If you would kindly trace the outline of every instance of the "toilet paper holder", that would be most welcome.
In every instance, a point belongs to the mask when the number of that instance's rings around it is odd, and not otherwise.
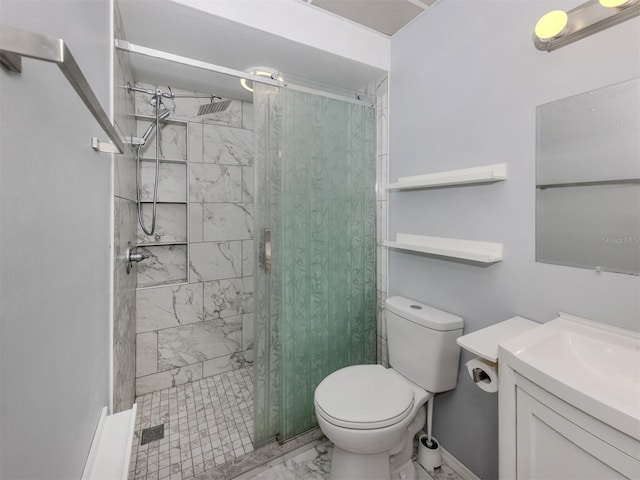
[[[497,392],[498,388],[498,374],[497,363],[490,362],[482,358],[477,357],[468,361],[466,365],[468,373],[476,386],[485,391],[491,393]]]
[[[483,369],[479,368],[473,368],[472,373],[472,378],[475,384],[481,382],[490,378],[489,376]]]

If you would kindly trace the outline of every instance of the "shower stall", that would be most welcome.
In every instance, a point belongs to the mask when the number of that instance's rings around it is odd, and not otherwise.
[[[347,365],[376,362],[376,285],[375,110],[368,106],[266,85],[256,85],[254,95],[256,158],[255,230],[258,237],[256,280],[255,441],[260,442],[274,436],[282,442],[316,426],[313,399],[314,388],[328,374]]]
[[[260,77],[130,44],[116,14],[116,98],[116,123],[119,119],[125,137],[131,138],[132,148],[116,165],[116,203],[116,243],[122,244],[135,223],[135,249],[142,259],[127,277],[115,282],[114,363],[114,402],[117,409],[127,408],[135,400],[139,411],[130,474],[132,478],[178,473],[185,479],[217,471],[229,472],[237,464],[252,465],[255,454],[312,430],[307,439],[318,438],[313,405],[314,387],[330,372],[347,365],[384,360],[379,314],[380,292],[376,287],[381,239],[375,225],[383,204],[380,198],[381,164],[377,149],[376,88],[382,81],[363,86],[371,96],[349,97],[284,83],[281,78]],[[178,63],[185,71],[184,83],[141,74],[150,60],[159,64]],[[187,77],[196,64],[210,76],[210,90],[195,91]],[[253,82],[250,94],[239,85],[241,77]],[[154,440],[150,429],[163,428],[163,438]],[[135,361],[124,352],[135,348]],[[123,308],[128,301],[136,308]]]

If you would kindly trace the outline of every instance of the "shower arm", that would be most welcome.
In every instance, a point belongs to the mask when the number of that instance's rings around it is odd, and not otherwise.
[[[168,86],[169,92],[165,92],[160,89],[146,89],[138,87],[132,86],[128,81],[126,86],[128,94],[133,91],[147,94],[153,97],[160,97],[169,99],[182,98],[204,98],[209,99],[212,104],[216,99],[220,100],[223,98],[212,93],[211,95],[199,94],[176,94],[171,91],[171,87]]]
[[[222,97],[218,96],[214,94],[208,95],[186,94],[172,94],[172,98],[205,98],[209,99],[212,104],[216,100],[222,100]]]

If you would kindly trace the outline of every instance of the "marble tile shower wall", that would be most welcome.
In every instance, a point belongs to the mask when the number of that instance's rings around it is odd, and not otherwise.
[[[388,78],[384,77],[370,84],[367,90],[370,95],[375,95],[377,99],[377,194],[377,236],[376,242],[377,254],[377,349],[378,363],[388,367],[388,356],[385,311],[385,302],[388,290],[388,249],[383,244],[388,234],[388,216],[387,191],[385,186],[388,182],[389,161],[388,148]]]
[[[113,244],[114,254],[113,277],[114,302],[113,309],[113,406],[115,413],[132,407],[135,396],[135,323],[136,309],[135,300],[136,280],[135,269],[132,275],[127,275],[124,257],[128,240],[135,243],[137,232],[137,214],[135,198],[135,160],[131,149],[127,148],[123,155],[114,155],[113,181],[114,185],[114,237]],[[135,134],[134,99],[126,93],[126,82],[134,83],[129,53],[115,50],[114,61],[114,123],[121,136],[128,137]],[[116,2],[114,9],[114,33],[116,38],[126,39],[123,28],[119,9]]]
[[[198,107],[209,101],[196,99],[164,100],[172,113],[161,131],[161,158],[172,160],[162,163],[160,177],[157,233],[152,239],[139,230],[138,243],[154,244],[146,248],[151,257],[140,264],[138,274],[137,309],[136,391],[139,395],[182,384],[241,367],[253,359],[253,104],[233,100],[225,111],[197,117]],[[144,161],[142,176],[144,200],[151,199],[154,164]],[[147,96],[136,93],[136,116],[152,116],[154,112]],[[138,135],[148,127],[148,120],[138,118]],[[143,151],[143,157],[154,158],[155,151]],[[150,222],[149,209],[145,208],[142,215]],[[156,88],[151,85],[139,84],[145,88]],[[163,283],[174,285],[154,286]]]

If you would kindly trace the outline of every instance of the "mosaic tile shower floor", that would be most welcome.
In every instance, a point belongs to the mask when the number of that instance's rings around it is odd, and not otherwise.
[[[252,367],[248,366],[182,385],[136,397],[138,408],[129,474],[129,480],[186,480],[222,465],[229,461],[253,451],[251,437],[253,430],[253,396]],[[160,424],[164,424],[165,434],[163,439],[140,446],[142,430]]]

